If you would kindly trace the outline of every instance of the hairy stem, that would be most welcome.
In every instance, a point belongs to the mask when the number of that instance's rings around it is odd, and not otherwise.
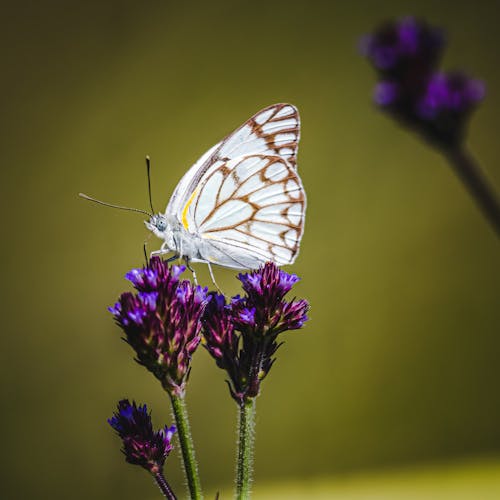
[[[172,406],[177,428],[177,432],[179,439],[182,454],[184,469],[191,499],[196,500],[203,498],[196,460],[193,442],[189,424],[187,410],[183,396],[171,394],[171,398]]]
[[[253,470],[253,459],[255,422],[256,398],[251,398],[240,403],[239,412],[239,434],[237,460],[236,481],[236,499],[241,500],[246,500],[250,498],[251,486]]]
[[[445,151],[446,156],[455,172],[461,180],[485,216],[489,221],[500,238],[500,201],[493,188],[471,155],[459,146]]]
[[[170,500],[177,500],[175,495],[172,490],[165,478],[162,472],[158,472],[153,474],[153,475],[158,487],[166,499]]]

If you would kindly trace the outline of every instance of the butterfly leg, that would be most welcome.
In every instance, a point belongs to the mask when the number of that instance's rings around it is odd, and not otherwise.
[[[160,256],[170,252],[171,251],[167,246],[165,241],[161,246],[159,250],[151,252],[150,255],[150,257],[156,256]]]
[[[154,256],[159,256],[164,255],[164,254],[169,252],[169,250],[162,251],[160,250],[158,251],[151,252],[150,257],[150,258]],[[164,261],[167,263],[170,263],[178,259],[179,259],[180,255],[176,253]],[[147,257],[146,259],[146,263],[148,263]]]
[[[178,254],[174,254],[174,255],[170,257],[165,261],[168,263],[175,261],[175,260],[179,259],[180,256]]]
[[[211,278],[213,283],[219,292],[219,293],[223,294],[222,290],[220,288],[215,280],[215,279],[212,267],[210,263],[211,262],[207,262],[208,267],[210,275]]]
[[[185,257],[185,259],[186,267],[192,272],[193,276],[193,280],[195,285],[198,285],[197,276],[195,270],[191,267],[189,259]]]

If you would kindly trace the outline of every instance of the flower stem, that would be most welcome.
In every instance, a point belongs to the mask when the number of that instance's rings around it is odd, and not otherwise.
[[[177,500],[175,495],[169,485],[164,476],[162,472],[161,471],[154,474],[153,475],[156,482],[159,488],[163,494],[166,499],[170,500]]]
[[[500,238],[500,201],[493,188],[471,155],[459,146],[445,151],[446,156],[458,176],[462,181],[487,219],[488,219]]]
[[[193,442],[189,424],[188,416],[184,398],[184,396],[179,396],[174,394],[170,394],[174,416],[176,421],[178,435],[182,454],[185,473],[190,493],[191,499],[197,500],[203,498],[200,481],[198,473]]]
[[[246,500],[250,498],[251,484],[252,480],[255,421],[256,398],[251,398],[240,403],[239,414],[239,435],[237,461],[236,482],[236,500]]]

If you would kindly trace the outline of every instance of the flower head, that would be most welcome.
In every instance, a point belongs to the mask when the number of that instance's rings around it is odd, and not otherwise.
[[[152,427],[151,414],[148,413],[146,405],[137,406],[135,402],[130,403],[127,399],[119,401],[117,406],[117,410],[108,421],[109,425],[113,428],[123,441],[123,446],[122,451],[125,455],[126,461],[135,465],[139,465],[154,474],[161,472],[167,457],[172,449],[171,439],[176,430],[175,426],[167,426],[155,432]]]
[[[395,22],[386,22],[372,35],[365,36],[361,42],[361,51],[372,63],[381,79],[375,86],[373,97],[375,104],[406,126],[412,128],[428,140],[441,146],[450,147],[457,146],[463,140],[467,119],[472,111],[485,96],[485,85],[479,80],[473,79],[460,72],[439,73],[437,68],[444,46],[444,38],[440,30],[414,18],[408,17]]]
[[[138,361],[156,376],[170,393],[182,394],[188,377],[191,358],[201,340],[201,316],[207,301],[207,289],[192,285],[188,280],[181,281],[179,277],[184,270],[184,266],[169,267],[166,262],[157,257],[153,257],[145,268],[131,270],[126,276],[136,289],[138,293],[124,292],[114,306],[109,308],[117,323],[125,333],[127,341],[136,352]]]
[[[266,263],[260,270],[238,275],[246,295],[233,297],[228,303],[223,295],[212,293],[203,318],[204,346],[214,358],[218,366],[226,371],[230,379],[229,386],[232,397],[240,403],[259,394],[260,384],[269,372],[274,361],[274,355],[280,345],[277,341],[277,336],[282,332],[301,328],[307,319],[308,302],[304,300],[286,300],[285,296],[299,279],[296,275],[286,273],[272,263]]]

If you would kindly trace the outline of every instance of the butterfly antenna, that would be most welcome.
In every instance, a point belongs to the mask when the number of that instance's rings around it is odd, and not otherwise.
[[[151,181],[150,168],[151,170],[151,163],[149,155],[147,155],[146,158],[147,177],[148,181],[148,191],[150,207],[153,214],[155,213],[153,206],[152,200]]]
[[[82,193],[78,193],[80,197],[98,204],[105,206],[122,210],[137,212],[145,214],[149,216],[150,217],[152,217],[152,214],[144,210],[139,209],[130,207],[126,207],[112,204],[98,200]]]

